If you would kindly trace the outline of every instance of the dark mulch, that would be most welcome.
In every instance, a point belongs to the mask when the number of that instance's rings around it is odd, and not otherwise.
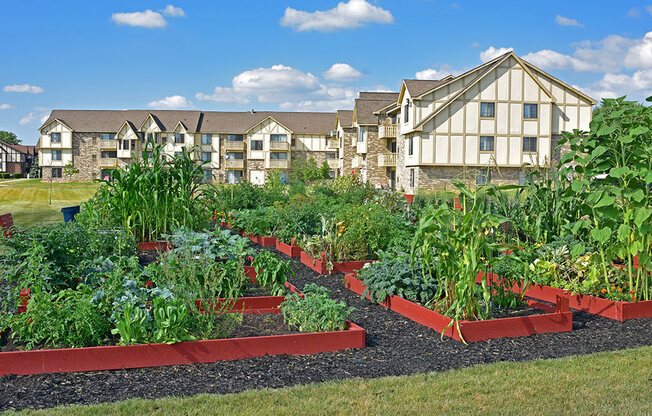
[[[298,331],[293,330],[286,325],[281,314],[251,314],[239,315],[242,317],[242,321],[230,331],[228,337],[230,338],[247,337],[294,334],[299,333]]]
[[[305,356],[275,356],[195,365],[82,373],[0,377],[0,410],[50,407],[61,404],[92,404],[134,398],[158,398],[168,396],[186,396],[202,393],[226,394],[250,389],[271,388],[356,377],[368,378],[440,371],[499,361],[526,361],[544,358],[552,358],[652,345],[652,319],[637,319],[622,323],[582,313],[574,313],[574,331],[567,333],[534,335],[529,337],[490,340],[466,345],[446,338],[442,340],[439,334],[369,301],[344,288],[342,274],[320,277],[312,270],[295,260],[296,278],[291,281],[301,289],[306,283],[315,282],[331,289],[333,298],[341,299],[356,308],[351,320],[367,329],[367,344],[365,349],[343,351]]]

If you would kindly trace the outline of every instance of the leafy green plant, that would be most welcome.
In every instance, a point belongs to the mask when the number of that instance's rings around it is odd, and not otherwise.
[[[148,340],[148,327],[150,326],[148,316],[143,309],[131,303],[124,306],[122,313],[117,319],[115,323],[115,328],[111,329],[111,333],[120,335],[119,345],[145,344]]]
[[[291,262],[282,260],[270,252],[265,250],[260,250],[255,256],[252,265],[257,273],[256,280],[257,284],[264,288],[268,288],[273,296],[283,295],[286,291],[285,283],[289,280],[290,277],[294,277],[295,273],[291,266]]]
[[[296,293],[289,294],[285,297],[285,301],[281,304],[281,310],[286,323],[302,332],[317,332],[338,331],[346,329],[346,320],[355,308],[348,308],[344,302],[331,299],[329,290],[313,283],[304,286],[304,298]]]
[[[169,301],[161,297],[154,299],[153,306],[153,329],[151,338],[153,342],[165,343],[170,344],[185,341],[195,340],[196,338],[188,333],[187,326],[190,312],[187,301],[178,299]]]

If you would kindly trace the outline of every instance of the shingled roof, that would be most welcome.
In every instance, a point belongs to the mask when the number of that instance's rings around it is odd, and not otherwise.
[[[378,119],[373,113],[393,103],[397,102],[399,94],[395,92],[360,92],[359,95],[360,98],[356,99],[354,108],[355,118],[356,122],[360,125],[378,124]]]
[[[335,123],[336,113],[295,112],[214,112],[159,110],[53,110],[41,129],[56,119],[62,122],[74,131],[83,132],[117,132],[126,121],[136,126],[140,126],[150,113],[163,131],[173,131],[180,121],[191,132],[222,133],[244,133],[270,116],[296,134],[329,134]]]
[[[450,81],[450,78],[446,78],[441,80],[430,80],[408,79],[404,79],[403,81],[405,84],[407,90],[411,97],[416,97],[422,94],[435,88],[440,85]]]
[[[337,110],[337,116],[339,120],[339,124],[344,128],[349,128],[353,126],[353,110]]]

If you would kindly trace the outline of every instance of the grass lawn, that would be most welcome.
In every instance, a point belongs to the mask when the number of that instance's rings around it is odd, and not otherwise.
[[[137,399],[103,405],[62,407],[38,412],[26,411],[19,414],[69,415],[106,414],[134,415],[154,414],[167,415],[201,415],[212,414],[235,415],[436,415],[444,414],[461,415],[479,414],[526,415],[643,415],[652,414],[652,346],[636,349],[523,363],[498,363],[445,372],[411,376],[348,380],[273,390],[249,391],[232,395],[202,395],[186,398],[170,398],[155,400]]]
[[[99,184],[95,183],[52,183],[52,205],[49,204],[50,184],[39,179],[25,179],[21,180],[0,182],[0,214],[12,213],[14,224],[27,227],[35,224],[44,223],[63,222],[63,214],[59,211],[62,207],[78,205],[93,195]]]

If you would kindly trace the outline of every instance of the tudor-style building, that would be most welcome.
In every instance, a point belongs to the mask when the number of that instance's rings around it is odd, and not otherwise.
[[[7,173],[13,175],[19,174],[23,177],[28,177],[28,175],[34,162],[37,158],[38,151],[36,146],[31,146],[7,143],[0,140],[0,173]]]
[[[110,177],[112,169],[123,167],[142,154],[149,144],[163,146],[164,153],[172,157],[186,148],[193,148],[193,157],[207,162],[204,166],[205,180],[234,183],[244,180],[259,184],[263,184],[268,172],[277,171],[284,176],[290,168],[292,160],[314,158],[319,165],[327,160],[333,171],[333,175],[337,175],[337,142],[330,138],[336,117],[335,113],[247,112],[157,111],[137,110],[115,111],[93,110],[54,110],[40,129],[40,160],[44,179],[58,181],[90,181],[94,179]],[[79,172],[65,178],[63,168],[71,162]]]

